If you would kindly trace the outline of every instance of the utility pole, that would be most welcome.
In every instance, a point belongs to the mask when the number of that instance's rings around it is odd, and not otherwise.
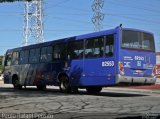
[[[24,15],[24,23],[23,40],[23,45],[28,45],[32,43],[39,43],[44,42],[43,21],[43,0],[32,0],[30,1],[24,1],[25,10],[23,11],[25,12]]]
[[[92,7],[93,13],[94,11],[94,16],[92,18],[92,22],[94,25],[95,32],[96,31],[100,31],[103,27],[102,22],[104,18],[104,15],[101,11],[104,5],[104,0],[94,0]]]

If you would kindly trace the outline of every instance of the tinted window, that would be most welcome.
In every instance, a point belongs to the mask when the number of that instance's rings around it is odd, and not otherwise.
[[[29,62],[31,63],[35,63],[39,62],[40,50],[39,48],[35,49],[31,49],[30,51],[29,58]]]
[[[11,64],[12,59],[12,55],[11,54],[7,54],[6,57],[5,62],[5,66],[10,66]]]
[[[108,35],[106,36],[105,47],[105,56],[108,57],[113,56],[114,48],[114,35]]]
[[[136,49],[140,49],[153,51],[155,50],[154,43],[154,39],[152,34],[142,32],[127,30],[123,30],[122,35],[122,45],[120,45],[124,48]]]
[[[57,44],[53,46],[53,60],[66,60],[67,58],[67,54],[66,53],[67,49],[66,51],[66,45],[64,44]]]
[[[88,58],[94,58],[103,57],[104,47],[104,38],[93,38],[91,39],[87,39],[85,43],[85,57]]]
[[[154,49],[154,39],[152,35],[145,33],[143,33],[142,45],[142,49],[144,49],[154,51],[155,47]]]
[[[45,47],[41,48],[41,52],[40,61],[43,62],[47,62],[52,61],[52,47],[50,45],[49,47]]]
[[[85,41],[76,41],[72,42],[69,42],[68,45],[68,49],[67,47],[68,51],[68,57],[69,61],[71,59],[79,59],[83,58],[84,48],[84,44],[83,46],[84,42]]]
[[[28,61],[29,51],[27,50],[23,50],[25,51],[21,51],[20,54],[20,64],[24,64],[28,63]]]
[[[13,52],[12,57],[12,65],[17,65],[19,62],[19,52]]]

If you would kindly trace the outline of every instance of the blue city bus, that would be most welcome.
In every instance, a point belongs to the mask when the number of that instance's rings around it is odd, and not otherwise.
[[[108,30],[82,35],[51,41],[17,48],[13,49],[7,50],[5,58],[4,81],[5,84],[13,84],[14,88],[20,89],[27,86],[37,86],[38,89],[45,89],[47,85],[59,86],[61,91],[66,92],[77,92],[79,88],[84,88],[90,93],[97,93],[101,91],[103,87],[122,85],[134,85],[138,84],[142,85],[149,84],[147,85],[154,84],[156,80],[155,75],[155,66],[156,62],[155,53],[155,47],[154,38],[152,33],[136,29],[117,27],[114,29]]]

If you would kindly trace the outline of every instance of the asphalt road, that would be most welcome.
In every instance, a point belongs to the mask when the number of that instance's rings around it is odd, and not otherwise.
[[[61,93],[58,89],[50,88],[45,91],[39,91],[35,88],[31,87],[26,89],[18,90],[13,89],[11,86],[0,86],[0,118],[6,119],[10,118],[34,118],[34,119],[38,118],[51,119],[51,118],[56,119],[66,119],[70,118],[75,119],[86,119],[90,118],[95,119],[101,119],[115,118],[113,119],[132,118],[149,119],[149,117],[154,117],[155,119],[160,117],[160,94],[143,92],[134,92],[111,90],[104,89],[101,94],[93,95],[89,95],[83,90],[80,91],[79,94],[67,94]]]

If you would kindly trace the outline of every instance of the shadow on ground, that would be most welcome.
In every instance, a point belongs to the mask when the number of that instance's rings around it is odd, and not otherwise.
[[[125,93],[121,92],[115,92],[117,91],[111,92],[102,92],[98,94],[89,94],[85,91],[79,91],[79,93],[75,94],[71,94],[73,93],[69,94],[63,93],[58,89],[47,89],[44,91],[40,91],[35,88],[26,88],[26,89],[24,88],[20,90],[14,89],[10,87],[11,88],[5,87],[7,88],[3,87],[0,87],[0,96],[1,94],[0,98],[3,98],[2,95],[5,96],[11,96],[15,97],[13,96],[28,97],[41,97],[46,96],[50,97],[57,96],[63,96],[78,95],[83,95],[98,96],[113,97],[133,97],[148,96],[147,94],[140,94],[136,93],[136,94],[128,92],[129,93],[123,92]]]

